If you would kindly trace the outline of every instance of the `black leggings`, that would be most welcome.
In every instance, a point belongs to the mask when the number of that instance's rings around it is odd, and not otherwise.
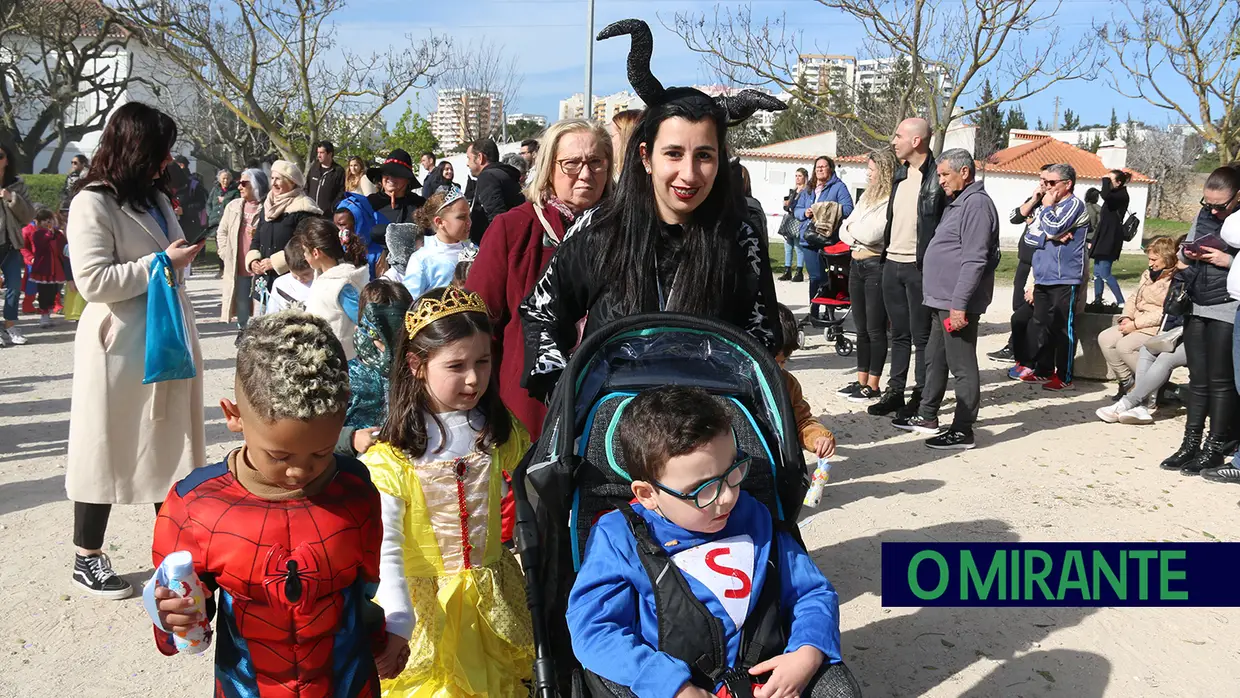
[[[882,289],[883,261],[879,256],[850,262],[849,293],[857,333],[856,350],[858,372],[866,373],[872,377],[880,377],[887,357],[887,316]]]
[[[61,289],[61,285],[56,283],[39,283],[37,286],[37,295],[40,311],[44,313],[50,313],[53,309]]]
[[[1186,406],[1187,410],[1186,429],[1204,429],[1208,415],[1210,422],[1210,436],[1226,442],[1232,437],[1233,423],[1238,399],[1234,378],[1232,352],[1233,336],[1233,323],[1196,316],[1188,316],[1183,337],[1189,375],[1189,398]]]
[[[98,550],[102,548],[112,506],[111,504],[74,502],[74,545],[80,548],[90,550]],[[154,503],[154,510],[157,516],[163,503]]]

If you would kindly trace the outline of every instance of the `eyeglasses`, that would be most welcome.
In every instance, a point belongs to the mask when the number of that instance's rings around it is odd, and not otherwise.
[[[246,180],[240,180],[239,182],[239,186],[242,187],[247,187],[252,186],[250,182]]]
[[[724,484],[731,488],[738,487],[747,476],[752,460],[751,456],[738,451],[738,459],[732,466],[721,475],[703,483],[689,493],[684,493],[666,486],[658,482],[653,483],[656,487],[670,495],[679,499],[692,502],[697,508],[702,509],[706,508],[713,504],[722,492]]]
[[[1040,179],[1041,183],[1047,185],[1054,185],[1068,180],[1060,179],[1052,180],[1044,179]]]
[[[574,159],[558,160],[557,163],[564,174],[571,176],[575,176],[579,175],[584,165],[593,173],[599,173],[605,170],[608,165],[608,160],[601,158],[592,158],[588,160]]]
[[[1233,195],[1233,199],[1221,204],[1213,204],[1206,202],[1203,196],[1200,202],[1201,208],[1208,210],[1212,213],[1219,213],[1228,211],[1235,202],[1235,198]]]

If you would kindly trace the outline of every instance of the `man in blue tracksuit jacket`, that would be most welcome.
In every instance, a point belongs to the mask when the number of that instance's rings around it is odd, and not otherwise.
[[[1041,171],[1041,179],[1044,190],[1042,207],[1036,215],[1036,224],[1026,230],[1024,242],[1035,248],[1032,265],[1034,281],[1034,315],[1042,335],[1037,343],[1041,347],[1030,380],[1044,383],[1044,389],[1055,391],[1072,388],[1072,368],[1076,350],[1076,337],[1073,325],[1076,297],[1085,278],[1086,240],[1089,229],[1088,215],[1083,201],[1073,194],[1077,174],[1071,165],[1055,164]]]
[[[729,662],[735,667],[744,619],[755,606],[765,580],[772,535],[777,535],[781,581],[780,610],[790,622],[787,652],[809,645],[821,651],[829,664],[841,662],[838,594],[803,548],[786,532],[774,533],[771,515],[765,506],[742,491],[725,527],[712,535],[688,531],[636,503],[631,505],[650,528],[653,537],[683,570],[693,571],[694,550],[703,546],[724,547],[728,554],[714,558],[706,552],[704,564],[697,564],[701,580],[689,572],[684,575],[695,596],[723,623]],[[583,564],[570,595],[567,616],[574,653],[584,668],[630,689],[640,698],[673,698],[691,676],[686,663],[659,651],[659,629],[651,580],[638,559],[636,542],[621,512],[612,512],[601,517],[590,533]],[[722,589],[723,600],[710,586]]]

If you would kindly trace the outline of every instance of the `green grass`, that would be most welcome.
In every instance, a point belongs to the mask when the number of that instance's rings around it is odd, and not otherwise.
[[[1166,236],[1174,239],[1182,235],[1186,235],[1191,223],[1163,219],[1151,218],[1146,220],[1142,239],[1147,240],[1161,236]]]

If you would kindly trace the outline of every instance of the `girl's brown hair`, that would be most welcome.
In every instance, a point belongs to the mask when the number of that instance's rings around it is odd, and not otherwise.
[[[434,354],[451,344],[481,334],[492,337],[492,326],[486,312],[461,312],[442,317],[422,327],[411,340],[407,331],[401,332],[396,347],[390,381],[388,417],[380,432],[378,439],[406,451],[414,458],[420,458],[426,454],[429,440],[428,415],[442,435],[446,436],[446,430],[441,420],[430,410],[432,401],[426,381],[410,368],[410,358],[416,359],[420,366],[425,367]],[[483,419],[476,444],[480,450],[508,442],[512,432],[511,417],[500,399],[497,376],[493,372],[487,387],[470,419]],[[424,300],[442,300],[447,288],[436,288],[422,295],[412,305],[410,312],[414,312]]]
[[[294,235],[299,238],[306,252],[317,250],[339,262],[344,261],[360,268],[368,264],[366,244],[353,233],[347,233],[342,244],[340,232],[333,223],[318,217],[309,217],[299,222]]]
[[[414,221],[418,226],[426,231],[434,232],[435,230],[433,223],[434,219],[438,214],[447,195],[445,191],[440,191],[428,198],[425,204],[414,213]]]

